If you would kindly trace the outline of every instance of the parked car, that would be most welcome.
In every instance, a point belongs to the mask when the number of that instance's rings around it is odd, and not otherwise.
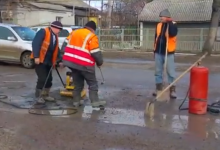
[[[33,68],[34,64],[33,60],[30,59],[30,57],[32,49],[32,42],[36,33],[31,29],[30,28],[17,25],[0,23],[0,61],[5,62],[12,63],[16,63],[21,64],[26,68]]]
[[[79,26],[71,26],[67,27],[63,27],[63,31],[62,29],[58,36],[59,40],[59,46],[61,49],[62,44],[65,40],[68,35],[74,30],[82,27]],[[32,30],[36,31],[36,32],[43,28],[49,27],[47,26],[38,26],[36,27],[32,27]]]

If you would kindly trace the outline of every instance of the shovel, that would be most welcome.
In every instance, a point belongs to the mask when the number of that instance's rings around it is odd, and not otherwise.
[[[154,104],[158,99],[159,98],[172,86],[178,81],[187,73],[195,66],[201,62],[201,60],[205,58],[208,53],[206,53],[201,57],[193,64],[185,71],[181,74],[169,85],[162,91],[159,93],[155,99],[149,102],[148,101],[146,106],[145,113],[145,114],[151,116],[149,117],[153,117],[154,109]]]

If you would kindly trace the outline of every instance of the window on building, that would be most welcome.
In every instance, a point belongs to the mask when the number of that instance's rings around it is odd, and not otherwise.
[[[57,16],[56,19],[56,21],[62,22],[62,18],[64,17]]]
[[[8,40],[9,37],[12,37],[16,39],[15,35],[12,33],[12,31],[7,28],[3,27],[0,27],[0,31],[1,35],[0,33],[0,39],[3,40]]]
[[[83,18],[84,17],[75,16],[75,25],[79,26],[83,26],[84,25]]]
[[[65,37],[69,36],[69,34],[68,30],[63,29],[63,30],[60,31],[58,37]]]
[[[84,26],[88,21],[88,17],[75,16],[75,25],[78,26]]]

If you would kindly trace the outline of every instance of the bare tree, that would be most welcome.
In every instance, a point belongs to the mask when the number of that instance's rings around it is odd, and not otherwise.
[[[2,7],[1,5],[0,7],[0,23],[3,23],[2,15],[1,11],[2,13]],[[3,1],[1,0],[0,1],[0,2],[2,6]]]
[[[112,16],[112,21],[115,25],[120,26],[128,26],[133,25],[131,26],[137,25],[138,19],[138,13],[139,15],[145,5],[145,0],[118,0],[114,3],[113,7]]]
[[[110,29],[112,26],[112,18],[111,20],[112,16],[112,9],[114,1],[115,0],[108,0],[108,28]]]
[[[0,12],[0,23],[2,23],[3,22],[2,17]],[[1,8],[0,10],[1,12]]]
[[[212,9],[212,13],[210,26],[208,35],[205,42],[203,46],[202,52],[204,53],[208,52],[209,55],[211,55],[215,40],[218,28],[220,15],[220,0],[213,0]]]

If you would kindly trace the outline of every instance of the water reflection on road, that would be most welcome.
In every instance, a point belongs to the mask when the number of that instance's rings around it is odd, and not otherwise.
[[[176,115],[164,114],[165,113],[155,115],[154,120],[150,120],[145,116],[143,111],[132,110],[126,109],[106,108],[104,112],[102,112],[94,111],[90,106],[86,106],[83,111],[82,114],[82,118],[87,119],[96,119],[100,121],[105,123],[112,124],[129,125],[143,127],[147,127],[155,129],[163,130],[179,134],[190,135],[196,136],[200,138],[213,138],[217,139],[219,138],[220,130],[220,119],[215,118],[211,117],[208,115],[202,116],[194,115],[188,114],[190,115],[184,115],[174,114]]]

